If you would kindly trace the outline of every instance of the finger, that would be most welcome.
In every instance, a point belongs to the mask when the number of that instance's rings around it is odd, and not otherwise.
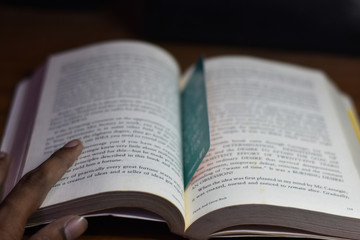
[[[6,153],[0,152],[0,202],[3,196],[4,191],[5,183],[7,176],[10,164],[10,160],[8,155]]]
[[[64,240],[70,240],[75,239],[79,237],[84,233],[87,228],[88,224],[85,218],[77,216],[67,216],[54,221],[40,230],[34,235],[29,240],[41,239]]]
[[[0,210],[0,219],[8,219],[0,224],[0,229],[7,231],[21,232],[20,235],[21,236],[27,220],[32,213],[41,205],[51,187],[59,180],[73,163],[82,151],[82,143],[78,140],[73,140],[57,151],[47,160],[38,167],[24,176],[15,187],[1,205]]]

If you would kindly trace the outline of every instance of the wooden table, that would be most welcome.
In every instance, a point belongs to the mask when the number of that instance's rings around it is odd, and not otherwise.
[[[94,10],[81,10],[83,11],[22,8],[0,5],[0,135],[3,134],[15,86],[21,79],[45,61],[50,54],[91,43],[114,39],[121,39],[128,38],[139,39],[149,41],[141,34],[141,12],[132,15],[125,10],[102,8]],[[322,53],[259,49],[239,46],[209,45],[189,43],[165,42],[156,41],[155,43],[165,48],[175,56],[183,70],[195,61],[203,54],[209,56],[228,54],[234,54],[249,55],[293,63],[315,68],[322,69],[342,90],[350,95],[354,101],[358,112],[360,112],[360,56],[339,55]],[[170,233],[166,224],[106,217],[102,218],[90,219],[89,229],[81,239],[182,239]],[[27,232],[27,237],[34,229]]]

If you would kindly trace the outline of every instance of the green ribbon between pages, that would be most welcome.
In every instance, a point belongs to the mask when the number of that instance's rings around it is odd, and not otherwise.
[[[184,91],[181,94],[182,127],[183,143],[183,152],[184,184],[185,188],[186,188],[210,147],[210,138],[207,106],[205,82],[203,57],[197,63]]]

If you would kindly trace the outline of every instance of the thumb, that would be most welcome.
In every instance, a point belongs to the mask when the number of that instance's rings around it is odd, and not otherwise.
[[[71,240],[75,239],[79,237],[84,233],[87,228],[88,224],[86,219],[82,217],[76,216],[66,216],[61,218],[54,221],[38,231],[37,233],[30,238],[30,240],[41,239],[64,240]]]

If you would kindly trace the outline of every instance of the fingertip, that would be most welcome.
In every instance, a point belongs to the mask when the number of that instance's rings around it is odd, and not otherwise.
[[[77,146],[81,144],[81,141],[77,139],[73,140],[69,142],[64,145],[64,148],[72,148]]]
[[[71,240],[79,238],[86,230],[88,226],[87,220],[83,217],[75,215],[71,215],[69,216],[65,216],[54,221],[49,224],[41,229],[30,238],[31,240],[40,239],[52,239]]]
[[[82,235],[86,230],[88,226],[88,222],[87,221],[84,217],[78,216],[74,216],[65,223],[64,232],[65,235],[67,240],[70,240],[75,239]]]

